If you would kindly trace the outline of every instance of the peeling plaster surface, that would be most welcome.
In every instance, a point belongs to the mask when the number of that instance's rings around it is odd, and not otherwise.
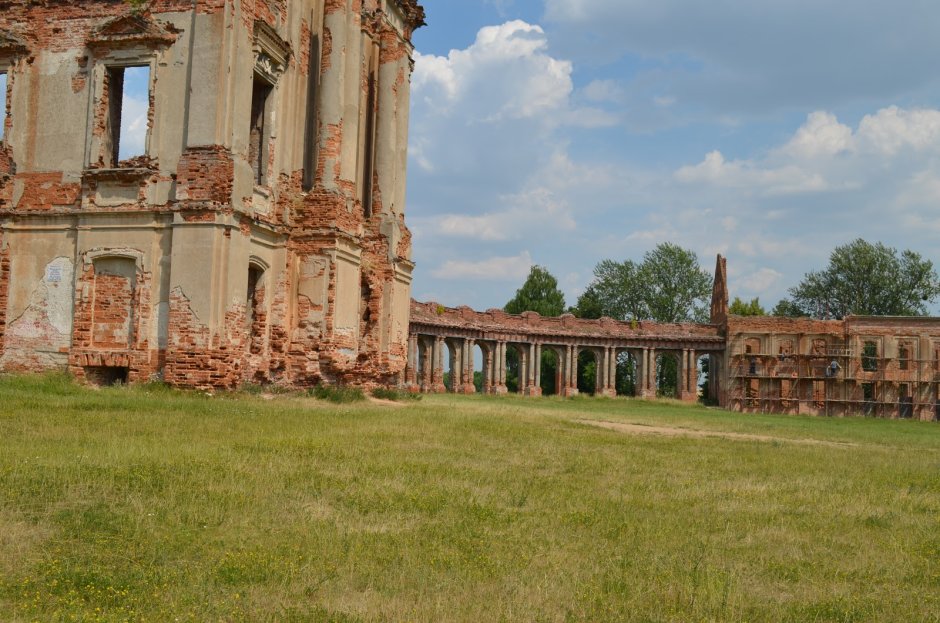
[[[36,286],[31,295],[29,304],[23,314],[11,323],[10,332],[15,337],[30,339],[48,336],[50,328],[63,338],[67,338],[71,332],[73,313],[73,290],[74,268],[72,261],[64,257],[59,257],[46,265],[43,278]]]

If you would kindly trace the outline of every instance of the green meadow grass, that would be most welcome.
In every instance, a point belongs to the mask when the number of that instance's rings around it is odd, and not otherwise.
[[[940,621],[940,423],[743,415],[695,407],[624,400],[426,397],[419,402],[334,404],[299,395],[201,395],[152,386],[95,390],[75,386],[63,376],[0,378],[0,621],[163,621],[494,622],[641,621]],[[583,420],[764,436],[768,440],[627,433],[596,428]]]

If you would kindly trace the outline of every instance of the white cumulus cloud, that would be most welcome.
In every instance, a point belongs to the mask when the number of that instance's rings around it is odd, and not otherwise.
[[[489,281],[497,281],[522,282],[527,276],[533,264],[532,258],[527,250],[518,255],[507,257],[492,257],[481,260],[447,260],[432,272],[433,276],[440,279],[467,279]]]

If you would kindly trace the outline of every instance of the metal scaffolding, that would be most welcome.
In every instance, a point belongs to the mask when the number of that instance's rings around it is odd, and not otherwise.
[[[747,352],[739,342],[733,345],[730,363],[729,406],[735,410],[766,413],[802,413],[832,416],[857,415],[891,418],[916,418],[940,421],[940,370],[936,359],[890,358],[857,353],[850,345],[838,343],[812,353],[785,353]]]

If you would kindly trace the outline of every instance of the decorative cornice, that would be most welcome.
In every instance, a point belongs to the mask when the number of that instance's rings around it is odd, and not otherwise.
[[[166,26],[155,21],[148,15],[132,13],[108,20],[98,27],[92,34],[87,45],[91,47],[117,47],[129,44],[146,43],[161,45],[170,45],[176,41],[178,33],[174,28]]]
[[[255,20],[255,51],[259,57],[267,57],[272,66],[272,70],[278,73],[282,73],[286,67],[291,55],[290,44],[281,37],[268,23],[261,20]]]
[[[408,25],[412,31],[426,25],[426,16],[425,9],[419,4],[417,0],[388,0],[395,4],[401,12]]]

